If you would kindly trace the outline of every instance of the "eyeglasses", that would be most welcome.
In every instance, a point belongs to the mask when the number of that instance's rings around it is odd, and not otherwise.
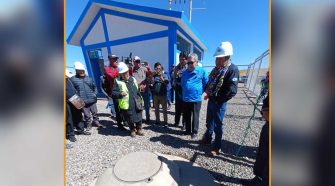
[[[193,64],[192,65],[195,63],[191,61],[190,61],[186,63],[189,65]]]

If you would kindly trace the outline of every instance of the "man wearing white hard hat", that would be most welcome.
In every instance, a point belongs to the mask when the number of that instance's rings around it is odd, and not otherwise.
[[[206,124],[207,130],[201,142],[204,144],[211,144],[213,132],[215,133],[215,139],[213,145],[213,149],[208,153],[213,156],[219,155],[222,143],[223,125],[223,121],[228,101],[236,95],[238,85],[239,71],[236,65],[231,62],[231,57],[233,54],[233,48],[230,42],[226,41],[221,43],[217,48],[213,56],[216,57],[216,66],[211,72],[209,76],[209,80],[206,86],[206,94],[205,99],[208,99],[207,113],[206,120]]]
[[[140,57],[136,56],[135,56],[133,61],[134,63],[133,72],[132,70],[133,77],[137,80],[139,88],[142,96],[144,100],[145,113],[146,117],[146,123],[149,124],[150,120],[150,110],[149,112],[150,104],[150,99],[149,86],[151,78],[148,75],[148,69],[142,66]]]
[[[71,78],[71,80],[74,86],[77,91],[78,95],[82,98],[85,103],[85,105],[82,110],[83,110],[85,121],[85,125],[87,130],[90,130],[92,127],[92,123],[96,125],[98,127],[105,127],[99,123],[99,120],[97,114],[97,105],[96,107],[97,99],[97,91],[96,86],[92,80],[92,79],[88,77],[85,73],[85,68],[83,64],[78,61],[74,63],[74,67],[76,72],[76,75]]]
[[[142,116],[143,104],[143,100],[140,93],[138,84],[135,78],[129,75],[129,69],[127,65],[123,62],[118,62],[118,70],[119,76],[116,80],[113,86],[112,93],[112,99],[118,99],[118,106],[124,118],[128,124],[130,129],[130,133],[131,137],[135,137],[137,135],[143,136],[144,134],[142,130]]]
[[[66,137],[69,141],[74,142],[78,139],[75,138],[74,128],[78,129],[77,130],[77,134],[90,135],[90,133],[84,130],[84,123],[82,120],[82,115],[81,110],[79,110],[71,103],[70,98],[74,96],[76,94],[76,90],[72,83],[70,79],[73,76],[67,68],[66,71]]]

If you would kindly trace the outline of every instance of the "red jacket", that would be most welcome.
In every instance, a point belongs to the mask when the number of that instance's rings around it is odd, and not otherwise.
[[[118,74],[118,72],[117,68],[116,68],[109,66],[104,68],[105,72],[105,73],[108,86],[108,88],[107,92],[109,96],[111,94],[111,90],[112,90],[115,78],[117,78]]]

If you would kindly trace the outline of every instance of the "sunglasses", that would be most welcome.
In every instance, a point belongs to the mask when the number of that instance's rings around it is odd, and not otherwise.
[[[195,63],[193,62],[189,61],[191,62],[187,62],[188,65],[193,64]]]

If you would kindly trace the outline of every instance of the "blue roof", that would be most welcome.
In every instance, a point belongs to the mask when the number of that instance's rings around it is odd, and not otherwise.
[[[99,8],[104,8],[100,6],[105,5],[120,8],[146,13],[154,14],[169,17],[175,20],[169,20],[175,22],[177,21],[174,19],[182,20],[176,23],[181,27],[181,26],[185,27],[180,29],[187,30],[191,33],[190,36],[193,38],[191,39],[198,40],[197,44],[201,46],[205,50],[207,50],[207,48],[200,36],[200,35],[197,30],[193,27],[187,18],[182,12],[162,9],[158,8],[148,7],[144,6],[125,3],[108,0],[90,0],[86,6],[75,26],[68,38],[67,41],[70,45],[73,38],[73,37],[77,32],[81,24],[85,21],[86,15],[87,15],[89,11],[91,11],[93,6],[97,6]],[[92,21],[93,19],[92,17],[91,19],[86,21]],[[192,34],[195,35],[192,37]],[[93,17],[96,15],[92,16]]]

